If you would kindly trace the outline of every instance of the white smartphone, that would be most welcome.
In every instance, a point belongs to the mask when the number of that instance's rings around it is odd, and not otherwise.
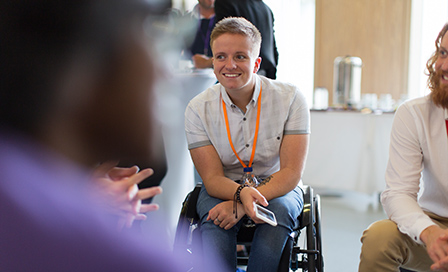
[[[255,205],[255,209],[256,217],[273,226],[275,226],[277,225],[277,221],[274,213],[260,205],[256,204]]]

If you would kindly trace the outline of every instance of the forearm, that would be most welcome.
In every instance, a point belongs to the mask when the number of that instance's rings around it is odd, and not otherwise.
[[[275,198],[282,196],[288,193],[294,189],[298,184],[301,178],[301,173],[297,173],[297,171],[293,169],[289,168],[284,168],[270,176],[261,182],[257,189],[268,201]]]
[[[389,218],[396,223],[401,232],[408,235],[415,241],[419,243],[423,243],[420,239],[422,231],[432,225],[434,225],[433,221],[423,211],[417,202],[416,197],[402,192],[391,191],[388,188],[382,195],[382,203],[385,211]]]
[[[228,178],[224,174],[222,164],[216,151],[212,145],[207,145],[205,146],[189,150],[194,164],[198,172],[201,177],[208,194],[213,197],[218,198],[224,200],[232,200],[235,192],[239,185],[239,184]]]
[[[211,176],[211,177],[204,179],[203,178],[203,183],[205,186],[208,194],[213,197],[224,200],[233,200],[234,196],[235,193],[239,185],[239,184],[232,180],[224,176]]]

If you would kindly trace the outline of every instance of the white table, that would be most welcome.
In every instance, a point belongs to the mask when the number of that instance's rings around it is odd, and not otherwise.
[[[173,241],[182,202],[189,191],[194,188],[194,167],[188,150],[187,145],[184,127],[184,114],[187,104],[193,97],[215,84],[216,78],[212,69],[205,69],[177,73],[168,81],[164,80],[157,89],[158,118],[162,124],[164,144],[166,153],[168,170],[161,184],[163,191],[161,195],[154,197],[153,202],[159,204],[161,210],[148,214],[148,219],[142,223],[142,232],[151,231],[156,228],[165,230],[169,240]]]
[[[303,178],[303,182],[317,188],[354,191],[372,195],[381,192],[385,187],[384,175],[388,159],[389,140],[394,114],[388,113],[379,115],[371,114],[362,114],[358,112],[342,111],[311,111],[311,130],[309,152]]]

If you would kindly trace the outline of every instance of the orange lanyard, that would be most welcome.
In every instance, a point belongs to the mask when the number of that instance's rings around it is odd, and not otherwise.
[[[255,132],[252,151],[251,157],[248,165],[245,164],[238,155],[232,142],[230,130],[228,118],[226,107],[226,105],[223,99],[222,100],[223,111],[226,125],[227,133],[230,145],[234,153],[241,164],[244,168],[244,172],[252,172],[252,165],[255,153],[257,140],[258,136],[259,126],[261,107],[261,101],[262,87],[260,82],[260,91],[257,104],[257,116]]]

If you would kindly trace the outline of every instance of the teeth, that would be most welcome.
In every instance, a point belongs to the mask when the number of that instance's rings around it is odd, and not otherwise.
[[[448,75],[444,75],[441,77],[445,80],[448,80]]]
[[[239,75],[237,74],[223,74],[227,77],[236,77]]]

